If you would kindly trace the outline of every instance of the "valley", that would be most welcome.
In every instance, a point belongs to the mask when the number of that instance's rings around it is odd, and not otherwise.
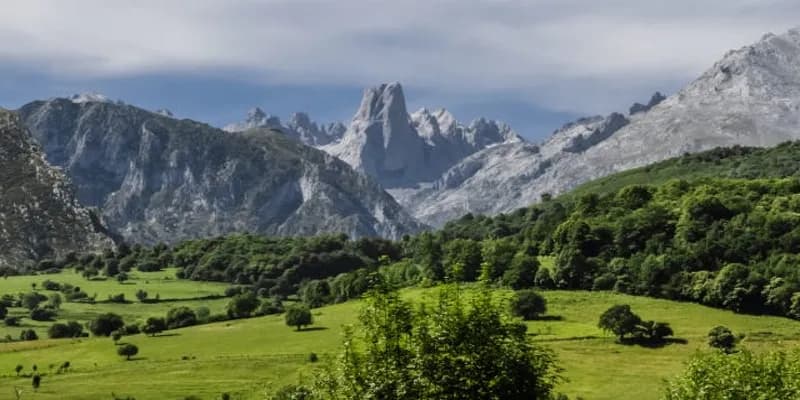
[[[25,399],[68,399],[109,398],[111,393],[143,399],[183,398],[193,395],[203,399],[217,399],[223,393],[230,393],[233,399],[261,399],[281,386],[302,379],[313,379],[314,372],[339,351],[343,325],[356,324],[360,301],[349,302],[314,309],[314,329],[298,332],[286,326],[282,316],[269,316],[207,324],[167,331],[154,337],[143,335],[126,336],[120,341],[137,344],[141,351],[131,362],[116,355],[114,342],[108,338],[54,339],[0,344],[0,387],[28,387],[29,378],[16,378],[13,368],[18,364],[24,365],[23,375],[36,363],[43,374],[42,387],[35,393],[26,390]],[[800,344],[800,322],[778,317],[741,315],[692,304],[624,295],[607,292],[543,291],[548,303],[547,315],[561,317],[557,319],[527,322],[530,339],[554,350],[568,380],[556,389],[574,398],[599,399],[660,399],[663,380],[674,377],[694,353],[708,349],[706,335],[713,326],[724,325],[745,336],[742,345],[757,351],[790,349]],[[658,348],[616,344],[613,337],[597,328],[597,317],[613,304],[628,304],[641,315],[669,322],[675,330],[675,337],[687,340],[686,344],[671,344]],[[224,286],[182,281],[155,282],[169,275],[165,273],[134,278],[127,289],[161,287],[162,297],[189,298],[205,296]],[[163,315],[170,305],[207,306],[214,312],[224,309],[227,299],[209,301],[190,301],[168,304],[120,304],[95,306],[97,312],[114,312],[124,316],[126,321],[137,321],[153,315]],[[31,277],[13,277],[0,282],[0,294],[29,289]],[[117,293],[117,282],[85,282],[83,286],[99,294]],[[417,302],[425,301],[436,288],[403,290],[402,296]],[[92,314],[66,303],[61,318],[90,318]],[[58,374],[47,367],[70,361],[70,372]],[[73,274],[67,273],[36,278],[69,281]],[[319,363],[308,362],[310,352],[320,355]],[[510,295],[507,290],[497,290],[498,298]]]

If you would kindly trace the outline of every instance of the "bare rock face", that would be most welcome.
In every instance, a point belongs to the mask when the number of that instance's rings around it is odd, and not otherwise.
[[[338,122],[320,125],[310,119],[308,114],[301,112],[293,113],[286,124],[283,124],[278,117],[266,114],[262,109],[256,107],[248,112],[246,119],[244,121],[230,124],[225,126],[223,130],[234,133],[260,128],[266,128],[275,130],[283,133],[289,137],[309,146],[322,146],[340,140],[346,130],[345,126]]]
[[[343,160],[358,170],[376,178],[384,187],[396,189],[413,188],[435,181],[448,169],[470,155],[488,146],[505,142],[522,142],[521,138],[506,125],[495,121],[480,119],[467,126],[461,125],[448,111],[441,109],[434,112],[423,109],[409,115],[402,87],[399,83],[390,83],[367,89],[347,131],[340,141],[321,148]]]
[[[101,102],[73,102],[65,99],[32,102],[19,110],[22,119],[42,146],[49,162],[64,169],[76,185],[77,197],[83,204],[99,208],[110,227],[132,242],[146,243],[167,242],[239,232],[285,235],[309,235],[330,232],[342,232],[354,236],[380,236],[394,238],[420,230],[423,226],[410,216],[372,180],[355,172],[345,163],[269,129],[261,128],[239,133],[229,133],[198,122],[170,118],[131,106]],[[254,111],[253,117],[269,121],[269,116]]]
[[[416,217],[437,226],[454,217],[469,212],[493,214],[510,211],[537,202],[544,193],[559,194],[587,181],[620,171],[645,165],[690,152],[697,152],[720,146],[772,146],[784,141],[800,139],[800,30],[792,30],[782,35],[767,35],[755,44],[730,52],[697,79],[677,93],[665,99],[657,94],[644,107],[635,107],[627,117],[619,114],[581,119],[558,130],[535,150],[522,142],[484,149],[465,159],[445,172],[435,185],[415,191],[391,191]]]
[[[0,268],[22,269],[40,259],[62,257],[72,250],[97,251],[115,245],[105,233],[99,217],[80,205],[74,196],[69,180],[62,172],[48,164],[39,147],[20,123],[19,118],[12,112],[0,110]]]

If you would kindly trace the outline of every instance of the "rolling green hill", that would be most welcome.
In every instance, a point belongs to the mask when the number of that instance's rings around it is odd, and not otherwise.
[[[125,337],[120,341],[136,344],[141,350],[132,362],[116,355],[114,342],[108,338],[43,340],[0,344],[0,378],[1,398],[8,398],[14,385],[25,389],[24,399],[82,399],[111,398],[112,392],[119,396],[134,396],[137,400],[158,399],[182,399],[191,395],[204,399],[218,399],[224,391],[236,399],[261,399],[281,385],[312,377],[314,369],[338,350],[342,337],[342,325],[355,323],[360,300],[314,309],[314,329],[297,332],[285,325],[282,316],[270,316],[202,325],[170,331],[155,337],[139,335]],[[573,398],[578,395],[588,399],[658,399],[663,379],[674,377],[696,350],[707,348],[705,335],[713,326],[721,324],[747,336],[744,345],[755,350],[789,348],[800,344],[800,323],[784,318],[764,316],[745,316],[692,304],[603,292],[565,291],[545,291],[551,319],[527,323],[531,339],[555,350],[568,380],[558,388]],[[673,344],[658,348],[620,345],[596,326],[598,317],[609,306],[622,303],[629,304],[641,316],[671,323],[676,337],[687,340],[687,344]],[[35,393],[30,389],[30,377],[17,377],[13,369],[19,364],[24,366],[23,374],[29,374],[34,363],[44,375],[41,389]],[[138,315],[161,314],[160,310],[147,305],[108,304],[108,308],[124,314],[127,307],[136,307]],[[405,289],[403,296],[420,302],[438,289]],[[0,292],[18,288],[20,283],[11,278],[0,284]],[[65,361],[71,361],[70,372],[56,374],[55,369]],[[322,362],[314,364],[307,360],[311,352],[319,354]],[[509,291],[497,290],[498,296],[506,296]],[[174,291],[185,293],[184,288],[176,286]],[[198,285],[198,294],[208,289]],[[64,314],[73,313],[68,307]],[[205,305],[216,307],[214,302]]]

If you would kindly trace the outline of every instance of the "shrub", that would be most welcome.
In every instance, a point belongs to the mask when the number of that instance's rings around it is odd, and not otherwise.
[[[724,326],[717,326],[712,328],[708,334],[708,340],[709,346],[716,348],[728,353],[732,352],[736,345],[737,339],[733,332],[728,328]]]
[[[118,293],[120,294],[110,295],[108,297],[108,301],[114,303],[126,303],[124,293]]]
[[[30,319],[37,321],[49,321],[54,319],[57,313],[53,310],[48,308],[37,308],[30,311]]]
[[[231,299],[227,307],[227,312],[230,318],[247,318],[260,306],[260,300],[251,292],[246,292],[235,296]]]
[[[126,324],[122,329],[122,333],[127,336],[139,334],[141,330],[138,324]]]
[[[678,377],[666,385],[664,400],[738,400],[761,399],[800,399],[800,352],[786,353],[781,352],[757,354],[744,350],[734,354],[726,354],[722,352],[714,352],[697,355],[690,361],[686,370]]]
[[[5,325],[8,326],[19,326],[20,322],[20,318],[18,317],[6,317],[4,320]]]
[[[22,330],[20,334],[20,340],[27,341],[31,341],[36,340],[38,339],[38,335],[36,333],[33,329],[25,329],[27,330]]]
[[[141,289],[140,289],[135,293],[135,297],[141,302],[145,302],[146,301],[148,297],[148,293],[145,291]]]
[[[125,344],[117,348],[117,354],[121,356],[126,357],[126,360],[130,360],[132,356],[134,356],[139,353],[138,352],[139,350],[137,346],[132,344]]]
[[[48,330],[48,337],[53,339],[60,338],[70,338],[79,337],[82,332],[82,326],[78,323],[72,320],[69,324],[60,323],[56,323],[50,326]]]
[[[286,313],[285,318],[286,325],[296,327],[297,331],[302,330],[303,327],[313,324],[313,317],[310,310],[308,306],[304,305],[293,305],[287,309]]]
[[[146,334],[153,336],[157,334],[162,332],[167,329],[167,324],[164,318],[154,317],[149,317],[146,321],[141,330]]]
[[[195,325],[197,324],[197,317],[193,310],[187,307],[177,307],[169,310],[166,317],[166,322],[169,329],[175,329]]]
[[[59,283],[52,281],[48,279],[48,280],[43,281],[41,285],[45,290],[52,291],[59,291],[61,290],[61,286]]]
[[[533,290],[527,289],[529,290],[521,290],[516,292],[511,302],[511,310],[513,315],[520,317],[526,320],[532,320],[537,318],[546,312],[546,302],[545,298]]]
[[[115,331],[119,330],[124,326],[124,322],[119,315],[111,313],[107,313],[99,316],[95,319],[89,322],[88,326],[90,331],[96,336],[110,336]]]

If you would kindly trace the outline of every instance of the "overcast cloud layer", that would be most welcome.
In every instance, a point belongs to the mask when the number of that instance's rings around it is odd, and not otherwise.
[[[373,1],[336,0],[324,1],[281,0],[267,1],[227,0],[156,1],[60,0],[5,0],[0,18],[0,63],[57,80],[121,79],[154,74],[186,73],[243,79],[256,85],[314,85],[369,86],[384,81],[399,81],[439,98],[507,94],[547,109],[581,114],[611,111],[657,89],[674,89],[700,74],[728,50],[754,42],[767,32],[779,33],[800,23],[800,1],[794,0],[573,0],[531,1],[413,0]]]

